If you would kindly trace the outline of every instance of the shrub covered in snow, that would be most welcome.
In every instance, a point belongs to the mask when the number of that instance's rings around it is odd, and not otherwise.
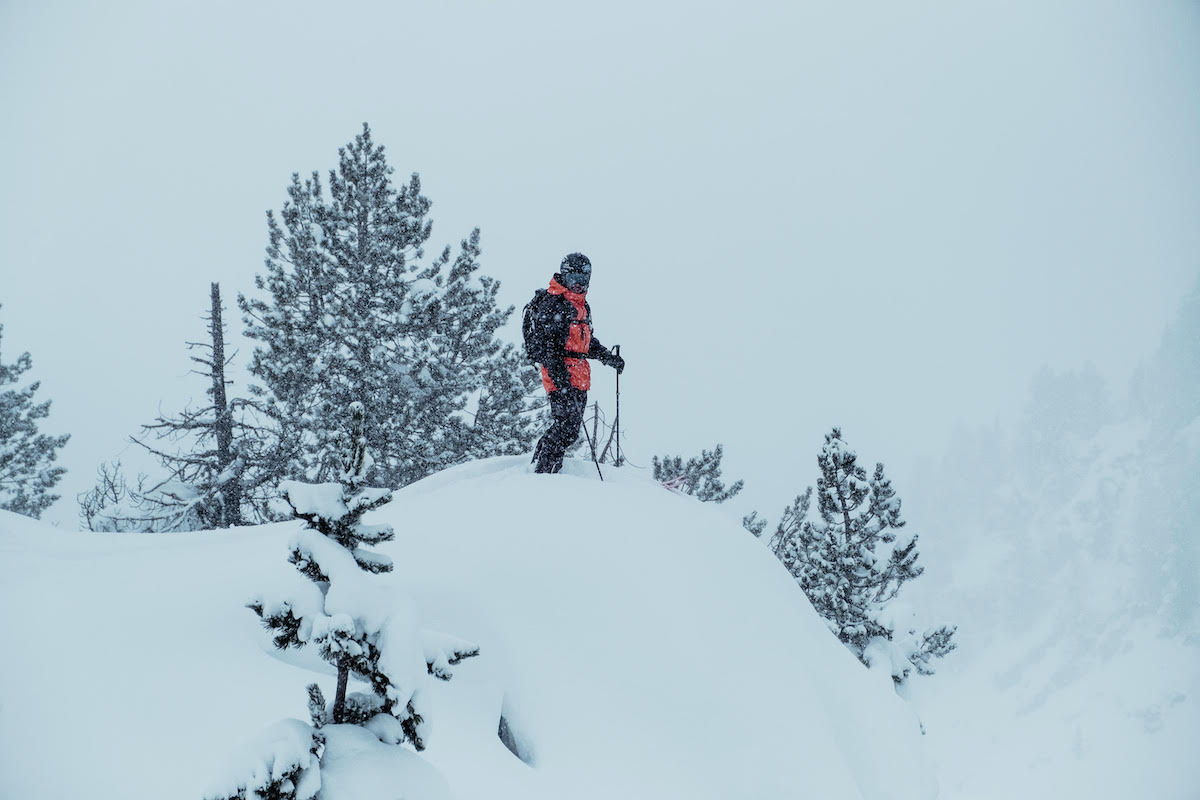
[[[700,457],[691,458],[685,463],[681,456],[665,456],[660,460],[656,455],[652,460],[654,478],[668,488],[695,496],[702,501],[721,503],[734,497],[742,490],[744,483],[741,479],[728,486],[720,480],[723,449],[719,442],[713,451],[702,450]]]
[[[479,653],[478,647],[453,637],[419,629],[394,584],[382,576],[394,568],[390,558],[367,548],[394,538],[392,526],[365,524],[363,515],[391,501],[391,490],[365,486],[372,464],[365,446],[363,405],[351,404],[350,444],[339,483],[309,484],[285,481],[282,490],[296,517],[309,523],[289,542],[289,559],[299,574],[293,581],[261,592],[248,605],[272,633],[276,648],[312,647],[338,672],[333,702],[327,702],[318,683],[307,687],[314,755],[319,755],[320,730],[327,725],[360,725],[386,744],[410,743],[417,751],[425,748],[420,688],[430,675],[445,681],[453,677],[449,667]],[[316,795],[299,793],[302,784],[286,777],[295,760],[274,758],[270,779],[281,781],[271,793],[244,794],[263,782],[257,776],[266,772],[256,766],[252,777],[235,784],[239,792],[215,796],[227,800],[261,796],[303,800]],[[352,678],[362,687],[350,692]],[[310,765],[301,770],[320,770]]]

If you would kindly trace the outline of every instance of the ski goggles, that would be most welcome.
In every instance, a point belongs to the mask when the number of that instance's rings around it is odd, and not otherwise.
[[[568,288],[581,288],[586,289],[590,282],[590,270],[584,271],[579,270],[577,271],[569,271],[560,273],[564,285]]]

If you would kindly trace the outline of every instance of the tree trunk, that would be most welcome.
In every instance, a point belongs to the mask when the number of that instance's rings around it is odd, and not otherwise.
[[[218,471],[225,471],[234,460],[232,413],[227,400],[224,367],[226,362],[224,354],[222,307],[218,283],[211,283],[212,305],[210,319],[210,330],[212,342],[212,389],[217,450]],[[239,475],[227,481],[221,488],[224,501],[223,518],[227,526],[244,525],[241,509],[242,502],[241,479]]]
[[[333,722],[336,724],[341,724],[345,722],[345,715],[346,695],[348,686],[349,668],[344,661],[339,661],[337,685],[333,709]]]

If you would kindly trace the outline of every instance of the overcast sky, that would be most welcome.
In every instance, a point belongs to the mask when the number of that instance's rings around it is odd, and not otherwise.
[[[43,398],[55,402],[45,432],[70,432],[61,502],[44,517],[74,524],[75,494],[89,487],[101,460],[131,456],[126,437],[156,415],[203,396],[183,342],[202,338],[209,282],[222,282],[232,331],[241,331],[233,300],[262,268],[266,209],[280,208],[291,172],[326,171],[367,120],[401,178],[418,171],[433,207],[435,250],[482,227],[484,271],[503,281],[503,301],[521,306],[570,250],[588,253],[595,267],[591,299],[600,340],[623,346],[622,415],[633,460],[726,443],[728,474],[748,478],[750,498],[773,517],[792,493],[814,480],[813,460],[825,430],[838,423],[866,461],[884,460],[901,478],[939,450],[955,425],[1013,417],[1038,366],[1097,366],[1120,392],[1138,360],[1150,355],[1180,296],[1200,275],[1200,4],[1192,0],[1129,2],[604,3],[577,9],[566,3],[45,2],[2,0],[0,9],[0,359],[31,351]],[[604,370],[593,395],[612,404],[612,374]]]

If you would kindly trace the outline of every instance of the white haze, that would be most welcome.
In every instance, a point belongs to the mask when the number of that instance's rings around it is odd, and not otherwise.
[[[76,493],[89,487],[101,460],[138,457],[126,437],[157,414],[203,396],[183,344],[202,337],[209,282],[222,282],[232,332],[240,329],[233,301],[261,268],[267,208],[279,208],[291,172],[328,171],[342,145],[368,120],[401,179],[417,170],[434,205],[434,249],[482,227],[485,271],[503,280],[502,300],[519,306],[571,249],[589,253],[597,268],[591,296],[602,341],[623,344],[622,415],[632,460],[726,443],[728,474],[747,478],[746,504],[772,511],[808,481],[823,432],[838,423],[867,460],[887,461],[902,491],[922,458],[937,457],[955,425],[1014,419],[1037,367],[1077,368],[1090,361],[1117,388],[1152,350],[1174,305],[1196,274],[1200,238],[1200,10],[1195,2],[811,4],[609,4],[583,11],[556,4],[202,4],[125,4],[9,3],[0,8],[0,128],[0,295],[4,358],[29,350],[53,412],[44,430],[74,434],[60,460],[70,469],[47,520],[73,525]],[[607,371],[593,394],[611,409],[613,384]]]

